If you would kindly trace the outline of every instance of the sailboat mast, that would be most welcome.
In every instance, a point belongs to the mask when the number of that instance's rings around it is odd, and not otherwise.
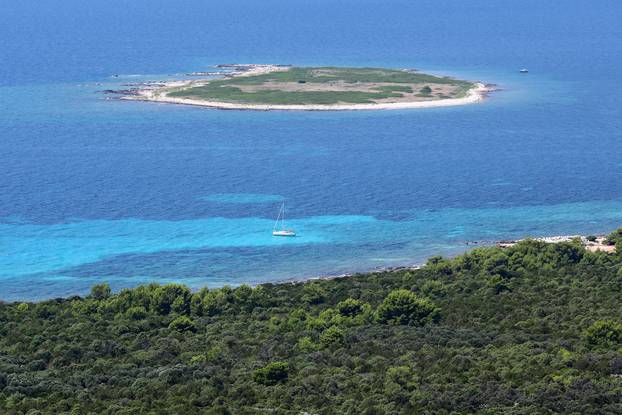
[[[284,203],[283,203],[280,209],[276,220],[273,229],[273,231],[277,229],[278,227],[279,220],[280,220],[282,215],[284,215]]]
[[[284,202],[283,202],[280,209],[272,232],[273,236],[281,236],[292,237],[297,235],[292,229],[286,229],[285,220],[285,213]],[[279,225],[279,221],[281,222]]]

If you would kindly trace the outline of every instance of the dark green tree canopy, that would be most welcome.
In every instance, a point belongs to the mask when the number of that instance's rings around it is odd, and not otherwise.
[[[352,317],[357,315],[363,312],[364,308],[364,304],[362,301],[350,298],[342,301],[337,304],[337,308],[339,312],[342,316]]]
[[[593,323],[586,331],[586,340],[592,345],[606,346],[608,347],[622,345],[622,323],[611,320],[600,320]]]
[[[99,284],[92,287],[91,292],[91,297],[97,300],[100,300],[108,298],[111,294],[111,289],[109,285],[110,284],[105,283],[103,284]]]
[[[439,316],[439,309],[428,300],[420,297],[411,291],[403,289],[391,291],[379,307],[377,312],[378,320],[383,323],[398,325],[410,325],[421,326],[436,320]]]
[[[186,316],[179,316],[169,324],[169,328],[176,330],[180,332],[190,331],[192,332],[196,331],[196,326],[192,319]]]
[[[273,362],[261,368],[257,369],[253,372],[253,378],[255,382],[265,385],[273,385],[283,381],[287,380],[289,368],[289,364],[286,362]]]

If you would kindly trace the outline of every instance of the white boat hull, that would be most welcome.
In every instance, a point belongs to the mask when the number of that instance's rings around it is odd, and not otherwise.
[[[272,234],[273,236],[290,237],[296,236],[295,232],[290,230],[280,230],[276,231],[273,231]]]

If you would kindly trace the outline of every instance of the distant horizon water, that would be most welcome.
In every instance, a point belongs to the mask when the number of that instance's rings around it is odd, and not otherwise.
[[[209,7],[196,0],[173,10],[162,0],[118,4],[96,0],[87,6],[75,0],[65,2],[27,1],[8,5],[0,18],[0,36],[7,45],[0,52],[0,173],[0,301],[31,300],[85,294],[95,283],[108,282],[115,290],[151,282],[180,282],[195,288],[258,283],[355,272],[421,263],[430,255],[455,255],[470,247],[466,242],[571,234],[608,233],[622,224],[622,120],[619,116],[622,94],[619,72],[622,4],[571,0],[563,7],[530,0],[493,5],[483,0],[462,4],[446,1],[396,1],[380,10],[378,0],[307,3],[303,14],[298,1],[270,0],[259,5],[249,0],[237,0]],[[501,89],[481,104],[434,109],[360,112],[265,112],[225,111],[164,104],[110,100],[98,90],[123,88],[138,81],[168,79],[227,62],[408,68],[498,85]],[[297,230],[296,238],[273,238],[270,233],[282,202],[287,206],[287,223]],[[369,30],[382,21],[383,31]]]

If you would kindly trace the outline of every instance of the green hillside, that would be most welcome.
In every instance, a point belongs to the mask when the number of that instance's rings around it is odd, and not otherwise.
[[[0,304],[0,414],[347,414],[613,414],[622,412],[622,254],[588,253],[577,243],[548,244],[527,240],[505,251],[498,248],[477,249],[454,259],[432,258],[423,269],[375,273],[338,279],[289,284],[202,290],[194,293],[180,285],[144,286],[111,295],[107,285],[94,287],[89,297],[52,300],[38,303]],[[622,248],[622,231],[612,235],[611,242]]]

